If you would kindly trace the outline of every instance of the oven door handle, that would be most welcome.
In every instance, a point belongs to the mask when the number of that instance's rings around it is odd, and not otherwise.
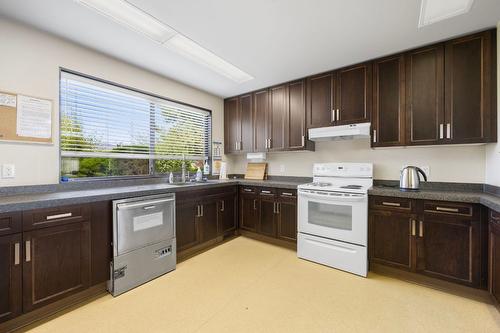
[[[325,195],[313,193],[309,192],[299,191],[299,197],[302,197],[301,196],[306,198],[317,199],[327,200],[341,202],[358,202],[363,201],[367,199],[367,195],[353,196],[343,196]]]

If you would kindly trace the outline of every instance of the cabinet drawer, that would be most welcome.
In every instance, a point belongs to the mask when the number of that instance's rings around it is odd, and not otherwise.
[[[387,197],[375,196],[376,197],[371,197],[370,202],[370,208],[376,209],[380,209],[400,211],[404,211],[408,212],[413,211],[414,205],[414,200],[407,198],[391,197]]]
[[[12,213],[4,213],[0,214],[0,235],[5,235],[20,232],[22,229],[22,213],[20,212],[14,212]]]
[[[494,222],[500,223],[500,213],[493,210],[490,210],[490,219],[493,223]]]
[[[72,206],[67,206],[50,208],[23,212],[22,218],[23,220],[23,226],[24,230],[30,230],[71,223],[89,220],[90,210],[88,205],[74,205]]]
[[[268,196],[273,196],[277,193],[277,189],[276,188],[272,188],[262,187],[257,189],[259,194],[259,195]]]
[[[240,186],[240,193],[256,194],[257,192],[257,188],[252,186]]]
[[[443,214],[465,216],[472,216],[474,211],[473,209],[473,205],[467,204],[458,203],[442,202],[434,202],[424,201],[424,211],[427,213]]]
[[[296,199],[297,197],[297,191],[293,189],[278,189],[278,196],[283,199],[289,198],[292,199]]]

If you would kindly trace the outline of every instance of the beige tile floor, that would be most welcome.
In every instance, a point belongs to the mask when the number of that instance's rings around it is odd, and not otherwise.
[[[29,332],[93,332],[342,332],[500,332],[500,316],[493,306],[380,275],[372,274],[366,279],[313,263],[298,259],[293,251],[242,237],[240,237],[179,264],[177,270],[116,298],[107,295],[34,328]]]

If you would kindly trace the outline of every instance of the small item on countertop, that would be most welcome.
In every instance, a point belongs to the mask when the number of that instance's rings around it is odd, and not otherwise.
[[[170,172],[169,177],[169,183],[174,183],[174,177],[172,172]]]
[[[220,167],[219,179],[228,179],[227,176],[227,163],[225,162],[221,162]]]
[[[204,167],[203,174],[208,175],[210,172],[210,167],[208,163],[208,160],[206,160],[204,164]]]
[[[202,179],[203,175],[201,170],[199,166],[196,173],[196,181],[202,181]]]
[[[249,163],[247,164],[247,168],[244,179],[261,180],[267,179],[267,163]]]

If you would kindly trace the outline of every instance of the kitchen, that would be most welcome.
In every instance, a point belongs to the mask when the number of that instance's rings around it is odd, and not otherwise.
[[[1,273],[0,331],[188,331],[495,331],[499,329],[500,267],[500,147],[498,141],[498,28],[500,8],[494,0],[446,1],[450,6],[442,9],[435,1],[319,2],[315,8],[305,1],[184,3],[145,1],[22,1],[0,1],[0,60],[0,217]],[[244,178],[252,165],[264,165],[262,180]],[[333,24],[329,13],[346,13]],[[347,37],[331,37],[342,26]],[[47,118],[30,118],[34,109]]]

